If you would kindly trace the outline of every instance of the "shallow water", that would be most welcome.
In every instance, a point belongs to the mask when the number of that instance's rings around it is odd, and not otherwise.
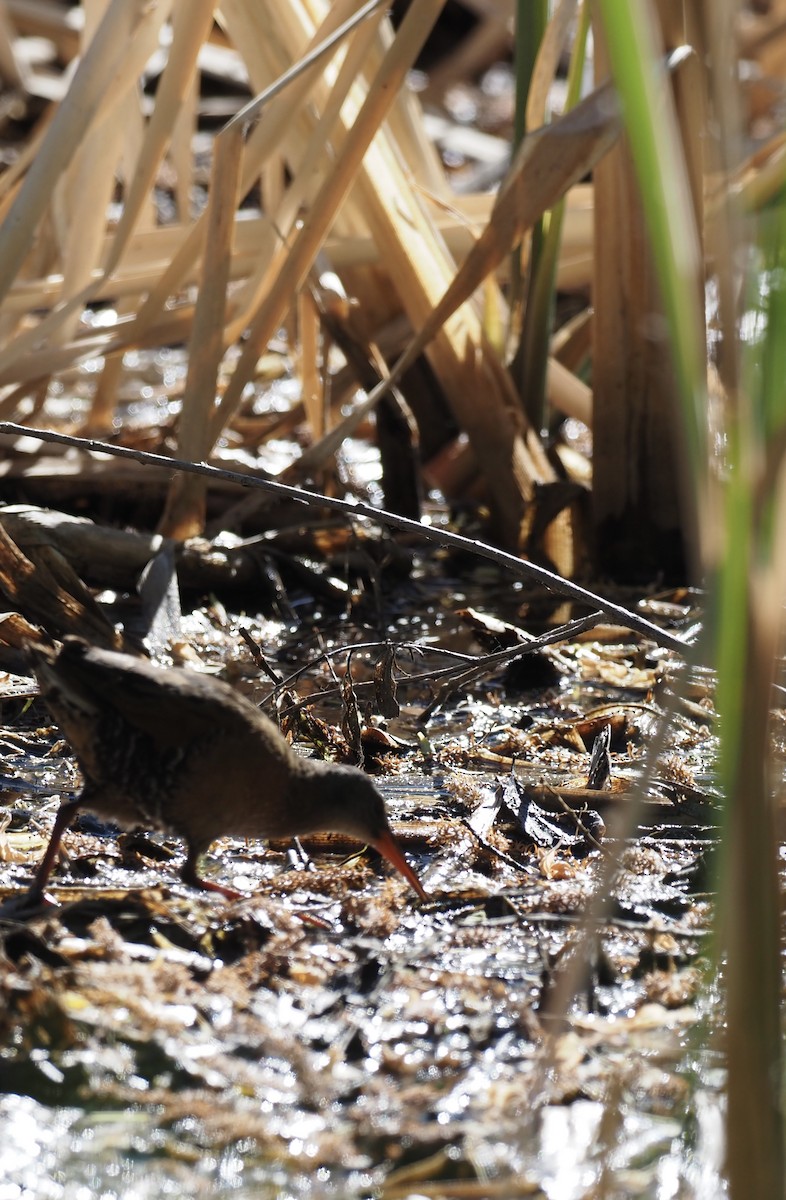
[[[401,715],[387,724],[399,747],[380,759],[378,780],[407,854],[431,895],[421,906],[405,883],[343,842],[305,841],[306,861],[279,847],[226,839],[214,847],[205,871],[249,894],[237,903],[194,893],[177,880],[182,845],[166,836],[124,851],[115,833],[89,824],[67,838],[68,857],[51,889],[60,906],[25,925],[5,924],[0,1071],[0,1198],[179,1195],[307,1197],[540,1195],[559,1200],[592,1196],[702,1199],[725,1194],[719,1174],[723,1073],[716,1042],[722,1015],[708,958],[711,860],[716,821],[704,774],[712,742],[706,722],[679,715],[636,828],[624,828],[660,710],[661,660],[643,661],[636,648],[586,643],[560,649],[556,682],[514,697],[497,675],[455,695],[422,731],[416,718],[430,697],[425,689],[400,689]],[[10,824],[3,837],[2,896],[16,895],[40,854],[54,809],[41,798],[79,786],[70,756],[47,758],[46,715],[35,709],[9,721],[4,784]],[[546,805],[551,784],[567,797],[587,783],[586,719],[594,711],[614,722],[612,790],[595,795],[609,833],[601,848],[577,859],[567,848],[534,847],[505,806],[486,820],[515,758],[517,778]],[[235,676],[243,659],[232,631],[202,612],[190,618],[189,638],[210,657],[231,647]],[[590,946],[588,971],[563,1017],[552,1008],[570,947]],[[290,669],[298,660],[297,635],[252,622],[252,633]],[[434,637],[454,651],[473,652],[472,640],[443,604]],[[587,915],[609,859],[615,864],[611,901]],[[299,681],[302,695],[332,682],[317,663]],[[377,653],[353,654],[353,673],[360,689]],[[413,656],[401,653],[398,670],[410,672]],[[336,719],[333,700],[317,707]]]

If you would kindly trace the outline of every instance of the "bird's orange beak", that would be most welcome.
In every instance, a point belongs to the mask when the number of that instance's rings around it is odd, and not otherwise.
[[[392,833],[387,831],[379,837],[373,840],[370,844],[405,877],[422,901],[428,899],[428,895],[422,886],[417,876],[406,860]]]

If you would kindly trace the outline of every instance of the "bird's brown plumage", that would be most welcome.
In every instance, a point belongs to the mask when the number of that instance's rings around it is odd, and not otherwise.
[[[204,887],[196,872],[197,858],[221,835],[282,838],[319,832],[339,832],[375,846],[407,879],[422,898],[425,894],[391,832],[381,795],[368,777],[355,768],[303,759],[293,751],[274,724],[251,703],[223,682],[183,669],[162,670],[130,656],[90,647],[80,640],[68,638],[60,649],[30,645],[30,658],[47,706],[76,753],[85,784],[78,799],[63,805],[33,888],[42,892],[54,863],[61,834],[81,807],[124,825],[146,825],[169,830],[185,838],[189,851],[182,878]]]

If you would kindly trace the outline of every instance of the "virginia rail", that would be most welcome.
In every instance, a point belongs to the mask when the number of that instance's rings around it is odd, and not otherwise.
[[[319,832],[338,832],[372,846],[402,873],[422,899],[426,894],[391,832],[382,797],[368,777],[356,768],[303,759],[292,750],[272,721],[225,683],[185,669],[162,670],[130,656],[91,647],[77,638],[67,638],[60,649],[30,644],[29,655],[46,704],[76,753],[84,782],[81,794],[60,806],[48,846],[30,890],[33,898],[42,896],[54,864],[63,832],[82,808],[125,826],[158,827],[183,837],[188,853],[180,877],[188,884],[234,897],[239,894],[198,877],[198,858],[221,835],[284,839]]]

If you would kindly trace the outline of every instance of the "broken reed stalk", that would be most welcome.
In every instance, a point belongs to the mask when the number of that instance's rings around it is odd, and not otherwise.
[[[191,460],[206,458],[211,449],[210,424],[215,405],[218,372],[224,353],[224,325],[235,216],[242,159],[243,131],[239,125],[227,127],[216,139],[208,210],[207,239],[203,263],[203,277],[197,300],[188,355],[188,371],[184,400],[178,428],[178,453],[183,458]],[[198,476],[180,474],[173,478],[158,530],[166,537],[183,538],[199,534],[204,530],[205,508],[205,483]]]
[[[302,402],[312,437],[318,443],[324,436],[327,425],[325,374],[320,369],[320,335],[321,329],[320,316],[314,297],[309,290],[303,289],[298,295],[297,310],[299,374],[302,382]]]
[[[597,196],[609,218],[596,224],[594,362],[595,432],[593,482],[595,537],[603,566],[617,576],[627,563],[637,562],[642,576],[661,569],[678,578],[691,566],[700,572],[695,524],[695,488],[687,475],[699,469],[681,436],[679,402],[681,380],[676,370],[659,264],[667,259],[662,247],[650,239],[648,193],[651,183],[642,191],[639,164],[644,154],[627,139],[599,164],[595,175]],[[664,144],[667,132],[673,140],[671,156],[679,165],[670,175],[667,198],[669,230],[685,229],[681,272],[683,337],[696,333],[695,369],[706,372],[703,318],[702,267],[696,217],[687,180],[682,143],[673,113],[673,78],[691,72],[691,61],[685,57],[669,83],[657,69],[660,94],[655,97]],[[608,67],[603,38],[598,30],[595,70],[605,77]],[[615,470],[622,454],[629,461],[625,471]],[[691,118],[698,122],[702,109],[698,105]],[[659,49],[652,52],[656,70]],[[653,23],[653,37],[662,36]]]
[[[561,119],[529,136],[522,145],[495,202],[489,222],[443,296],[404,353],[391,369],[389,376],[370,392],[366,403],[370,408],[396,384],[457,310],[498,266],[538,216],[556,202],[572,184],[598,162],[617,139],[621,126],[619,110],[610,84],[598,89]]]
[[[231,42],[240,47],[254,82],[262,86],[284,66],[291,80],[290,63],[310,35],[311,45],[340,33],[342,20],[362,19],[345,56],[364,66],[369,83],[357,84],[363,71],[348,72],[344,88],[356,109],[356,119],[340,111],[342,96],[332,96],[323,63],[309,60],[285,94],[255,101],[239,119],[250,120],[264,106],[264,118],[248,135],[240,191],[249,189],[277,147],[295,167],[295,181],[273,215],[273,223],[290,227],[301,204],[315,206],[313,182],[305,173],[298,179],[304,132],[290,114],[310,111],[304,99],[312,92],[325,123],[308,127],[323,157],[318,169],[324,181],[316,199],[323,211],[286,250],[263,220],[237,223],[239,249],[230,256],[230,277],[244,281],[227,306],[225,348],[251,319],[259,343],[272,334],[297,289],[289,285],[305,276],[318,249],[323,246],[341,197],[348,197],[338,225],[363,235],[370,217],[375,248],[394,268],[396,290],[408,300],[412,321],[419,328],[456,274],[431,215],[400,168],[393,141],[410,147],[426,178],[416,182],[445,198],[447,186],[433,151],[427,148],[413,98],[401,96],[398,84],[440,6],[433,0],[418,0],[416,17],[387,44],[375,32],[385,6],[371,3],[357,13],[351,0],[332,5],[320,30],[304,25],[301,8],[279,6],[276,19],[290,60],[274,60],[270,41],[256,35],[269,16],[266,6],[228,0],[221,10]],[[69,195],[76,197],[84,185],[93,188],[89,218],[73,236],[65,278],[61,285],[15,283],[7,312],[12,321],[29,304],[54,306],[39,323],[8,339],[0,355],[0,384],[53,376],[87,354],[119,354],[125,348],[184,340],[193,335],[194,308],[188,301],[169,311],[167,301],[186,283],[194,281],[205,243],[205,218],[186,229],[144,231],[142,210],[168,138],[178,126],[183,162],[183,128],[188,132],[198,49],[213,16],[207,0],[195,5],[173,0],[171,43],[149,120],[119,123],[130,88],[137,82],[125,58],[121,75],[110,73],[96,51],[119,37],[124,43],[139,31],[133,62],[157,39],[157,26],[140,10],[129,24],[121,20],[132,10],[113,3],[90,38],[72,87],[42,143],[41,156],[51,162],[45,185],[30,193],[39,167],[29,172],[9,210],[12,224],[19,214],[22,195],[39,203],[60,173]],[[537,441],[520,436],[510,384],[493,351],[485,344],[474,309],[467,306],[436,340],[431,353],[461,427],[468,431],[494,495],[508,544],[516,544],[522,503],[536,482],[552,477]],[[82,307],[98,298],[111,300],[130,315],[113,329],[71,337]],[[103,199],[119,157],[127,184],[120,222],[112,234],[103,233]],[[241,361],[211,429],[216,438],[256,367],[256,354]],[[105,426],[120,368],[117,358],[106,366],[90,422]],[[328,138],[337,148],[344,172],[325,180],[324,150]],[[30,241],[43,210],[27,205],[28,221],[15,245]],[[110,151],[89,171],[104,133],[115,123]],[[74,98],[89,105],[86,113],[76,108],[73,128],[63,127],[63,112],[74,106]],[[562,402],[576,414],[588,415],[587,388],[578,399]],[[73,166],[57,154],[64,142],[80,149]],[[331,106],[343,129],[331,128],[326,116]],[[340,263],[341,249],[333,237],[331,248]],[[551,381],[564,382],[564,373],[551,372]],[[454,240],[467,239],[459,224]],[[475,403],[480,393],[490,404]]]
[[[359,170],[371,142],[393,103],[409,69],[441,7],[439,0],[422,0],[410,9],[400,28],[369,93],[362,104],[337,153],[333,169],[325,176],[293,241],[273,290],[265,296],[250,325],[246,344],[222,400],[213,432],[223,427],[238,405],[244,388],[252,378],[258,355],[274,333],[290,298],[303,284],[318,252]]]
[[[268,86],[239,115],[249,122],[257,119],[264,108],[264,121],[255,124],[248,135],[245,147],[240,193],[245,194],[259,177],[266,163],[286,139],[293,111],[301,111],[323,66],[322,59],[326,47],[332,49],[339,34],[343,35],[348,0],[342,0],[329,10],[322,25],[314,32],[300,61],[284,75]],[[170,297],[181,288],[203,252],[206,227],[205,213],[194,221],[178,249],[140,307],[135,324],[135,336],[140,336],[154,328]],[[254,234],[256,263],[263,255],[265,238],[270,237],[269,218],[262,218]],[[249,32],[244,25],[236,30],[246,50],[259,52],[253,29]],[[265,63],[248,63],[254,77],[265,72]],[[365,8],[354,17],[365,17]],[[282,92],[283,80],[288,84]]]
[[[162,274],[189,239],[191,230],[203,220],[203,213],[193,225],[178,224],[135,230],[114,275],[109,279],[94,267],[92,301],[103,304],[125,296],[135,298],[152,294],[161,282]],[[579,183],[568,192],[566,221],[557,280],[562,291],[586,291],[591,281],[590,256],[593,217],[592,186]],[[429,192],[425,197],[434,208],[435,227],[457,261],[462,261],[477,232],[489,221],[495,197],[483,193],[452,197],[449,205],[440,205]],[[17,279],[5,300],[2,312],[14,317],[35,310],[50,309],[64,301],[62,274],[56,271],[45,276]],[[324,246],[327,258],[335,269],[380,265],[379,251],[369,233],[347,235],[331,232]],[[236,223],[231,271],[233,280],[247,278],[254,268],[262,231],[268,224],[267,218],[246,213]],[[170,291],[184,290],[198,283],[199,256],[191,250]],[[147,325],[135,324],[133,328],[122,326],[123,346],[116,329],[106,329],[101,333],[110,351],[133,344],[135,333],[140,339]],[[105,233],[98,259],[103,262],[112,250],[113,233]],[[80,359],[79,336],[71,343],[74,363]]]
[[[134,169],[128,181],[123,200],[123,208],[103,268],[104,275],[112,275],[126,250],[130,238],[137,225],[143,204],[148,201],[161,161],[186,99],[196,79],[198,53],[208,37],[213,21],[214,0],[180,0],[173,7],[171,46],[156,90],[155,105],[145,128],[144,139],[134,163]]]
[[[16,276],[57,181],[100,111],[103,117],[113,106],[120,108],[124,93],[120,83],[129,88],[141,73],[144,64],[157,43],[157,31],[167,14],[167,5],[150,6],[159,10],[155,44],[149,44],[151,21],[132,20],[135,7],[146,8],[142,0],[124,6],[123,0],[115,0],[83,57],[68,92],[42,140],[40,150],[32,164],[0,232],[0,256],[9,286]],[[191,0],[179,0],[185,19],[174,31],[187,40],[162,78],[162,90],[139,157],[140,179],[149,176],[151,165],[156,168],[178,110],[177,100],[188,81],[188,60],[194,49]],[[38,325],[17,336],[0,353],[0,370],[13,364],[12,377],[18,380],[30,358],[29,376],[44,374],[35,364],[42,346],[55,336],[60,326],[92,300],[107,276],[106,270],[98,269],[84,288],[73,294],[62,287],[58,305]],[[118,337],[103,339],[107,353],[131,344],[145,344],[142,334],[182,280],[183,270],[200,255],[204,239],[204,222],[197,221],[181,246],[173,266],[162,274],[159,266],[154,273],[158,283],[137,315],[133,335],[118,345],[109,344]],[[103,261],[113,270],[118,264],[134,221],[132,209],[142,203],[145,194],[137,186],[128,209],[128,214],[102,254]],[[89,337],[52,356],[45,373],[57,371],[83,353],[101,352]],[[180,314],[178,328],[172,329],[173,317],[165,314],[149,344],[183,339],[189,332],[182,328],[184,314]],[[284,137],[294,105],[302,103],[312,80],[307,79],[304,88],[281,103],[278,137]],[[249,155],[242,191],[248,191],[262,166]],[[253,138],[254,148],[269,149],[267,137]],[[123,56],[124,70],[121,76],[115,68],[118,52]],[[133,55],[128,54],[127,42],[139,34]],[[324,24],[329,29],[336,24],[332,10]]]
[[[150,5],[147,0],[113,0],[78,66],[68,91],[44,136],[39,153],[33,161],[0,231],[0,301],[4,298],[20,270],[38,227],[50,203],[56,184],[76,153],[92,123],[107,111],[107,105],[120,103],[138,79],[157,42],[158,32],[167,14],[167,5]]]
[[[290,279],[284,275],[284,268],[295,245],[294,231],[303,210],[313,206],[320,179],[336,169],[328,153],[328,147],[342,135],[338,128],[341,108],[364,67],[372,48],[379,20],[369,20],[358,29],[348,46],[344,60],[330,86],[315,87],[315,98],[320,104],[320,115],[300,149],[299,160],[288,188],[281,196],[261,234],[257,266],[237,295],[227,330],[227,341],[234,341],[240,337],[268,297],[278,304],[282,320],[302,282],[290,295],[286,289]],[[214,438],[218,437],[227,423],[218,411],[214,421]]]

